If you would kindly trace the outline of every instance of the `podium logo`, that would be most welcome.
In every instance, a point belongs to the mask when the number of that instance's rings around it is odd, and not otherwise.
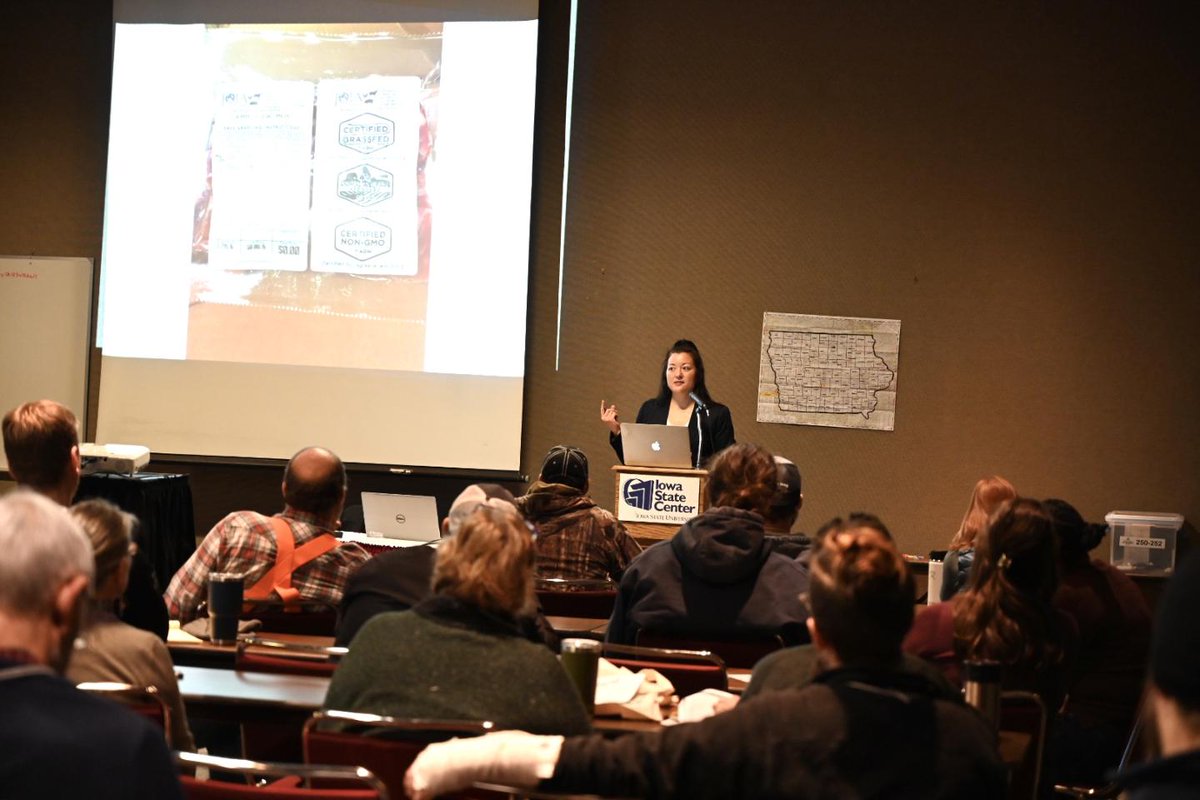
[[[656,485],[656,481],[652,479],[647,480],[629,479],[624,485],[622,493],[624,501],[631,506],[645,511],[652,510]]]

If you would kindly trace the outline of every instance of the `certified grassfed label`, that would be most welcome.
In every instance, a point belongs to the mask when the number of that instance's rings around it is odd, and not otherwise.
[[[409,276],[417,274],[417,163],[422,116],[420,108],[421,80],[414,76],[376,76],[358,79],[325,79],[318,83],[312,182],[312,270],[320,272]]]
[[[1154,549],[1167,549],[1166,539],[1146,536],[1132,535],[1121,535],[1118,540],[1120,546],[1128,548],[1134,547]]]

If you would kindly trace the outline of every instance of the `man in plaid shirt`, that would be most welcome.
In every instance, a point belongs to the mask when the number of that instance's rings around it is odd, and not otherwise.
[[[211,573],[231,573],[243,576],[247,592],[276,564],[277,549],[274,519],[283,520],[291,530],[296,548],[322,535],[336,531],[346,496],[347,480],[345,468],[339,457],[325,448],[311,447],[300,451],[290,460],[285,471],[282,489],[286,509],[272,518],[248,510],[231,513],[215,525],[195,552],[174,576],[164,595],[170,617],[186,621],[196,617],[200,602],[206,599],[208,578]],[[295,568],[290,581],[303,600],[338,604],[348,575],[370,558],[369,553],[355,543],[344,543]]]
[[[628,564],[642,549],[612,514],[598,506],[588,494],[589,478],[587,457],[581,449],[565,445],[557,445],[550,450],[543,463],[538,480],[530,486],[526,495],[517,499],[517,505],[528,521],[536,525],[538,531],[537,550],[537,572],[539,577],[571,579],[606,579],[618,582]]]

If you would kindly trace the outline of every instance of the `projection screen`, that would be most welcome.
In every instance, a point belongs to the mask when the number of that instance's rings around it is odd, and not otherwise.
[[[527,297],[537,34],[537,2],[180,2],[118,1],[97,341],[102,352],[97,441],[144,444],[157,454],[282,458],[309,444],[327,445],[349,462],[507,471],[519,469]]]

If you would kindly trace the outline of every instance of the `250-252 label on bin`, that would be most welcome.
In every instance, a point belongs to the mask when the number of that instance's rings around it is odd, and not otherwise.
[[[1118,538],[1118,544],[1123,547],[1134,547],[1156,549],[1166,549],[1166,540],[1162,538],[1145,537],[1141,536],[1123,535]]]

